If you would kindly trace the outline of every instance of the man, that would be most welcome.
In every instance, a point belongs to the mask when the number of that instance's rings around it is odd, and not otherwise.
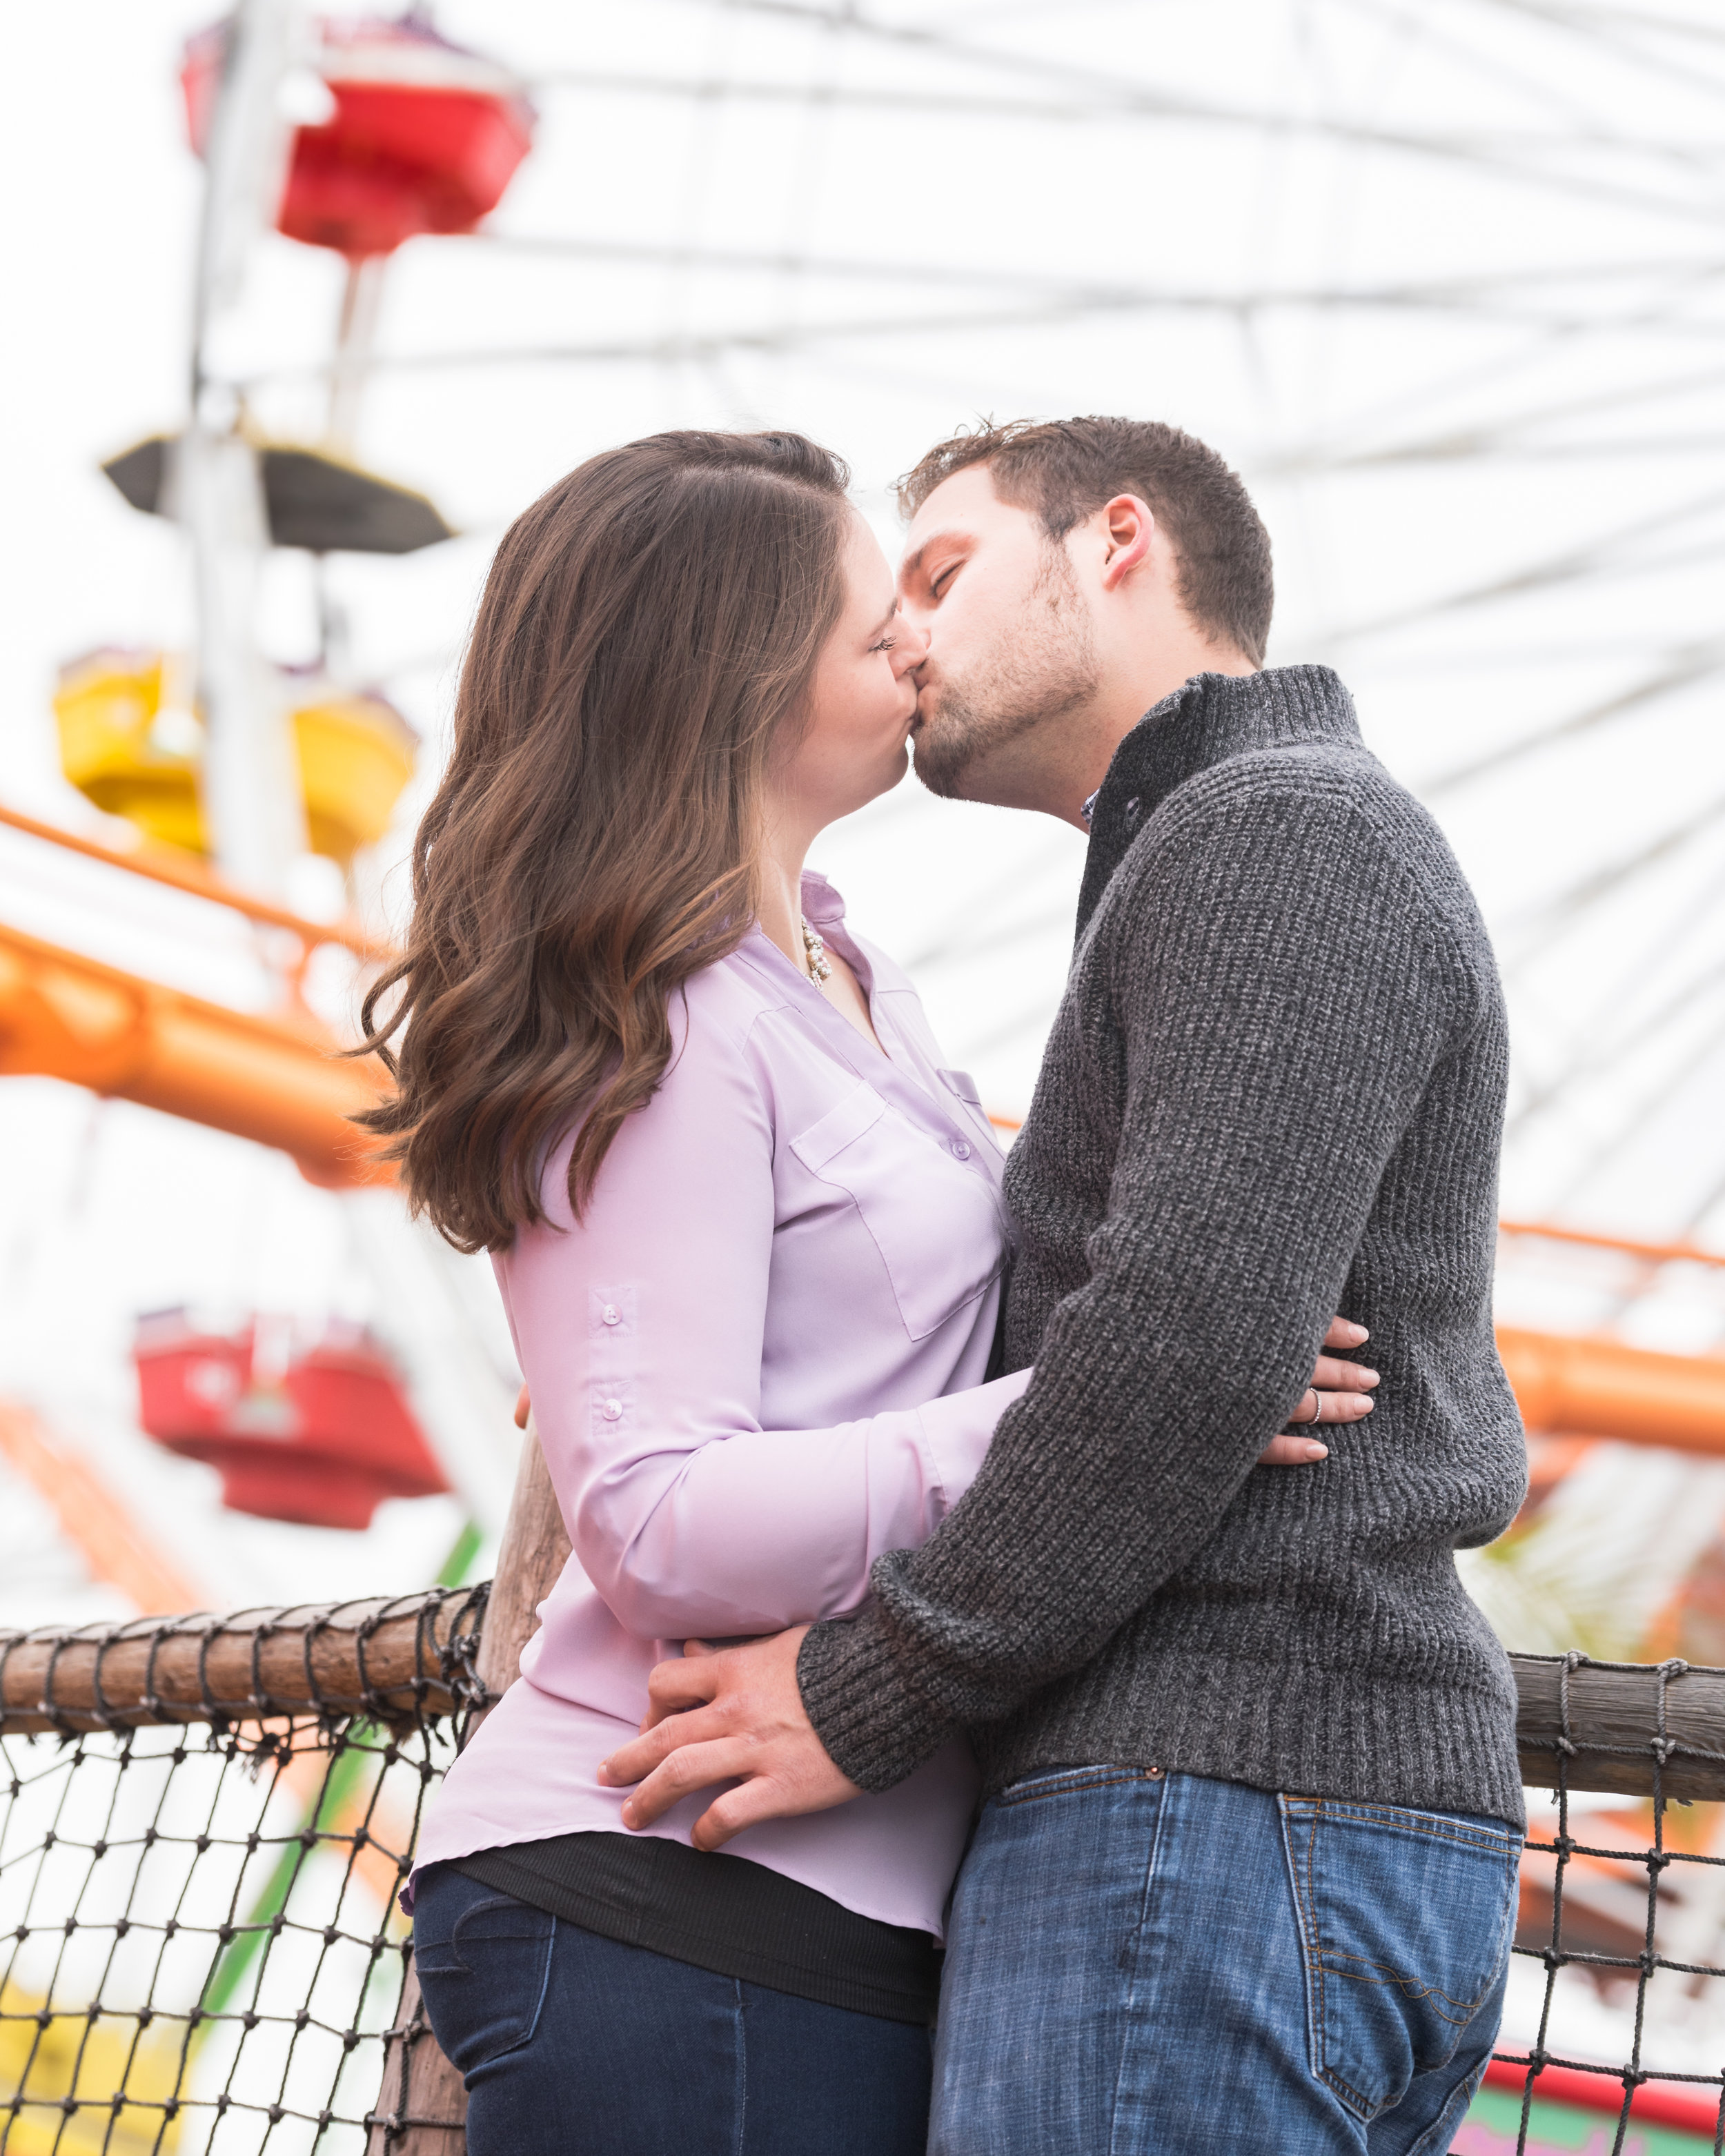
[[[1268,539],[1240,481],[1211,451],[1171,428],[1106,418],[986,429],[939,445],[906,480],[903,608],[932,633],[919,705],[916,767],[936,792],[1054,813],[1091,828],[1072,973],[1005,1185],[1022,1242],[1008,1306],[1008,1358],[1037,1375],[1000,1425],[978,1482],[923,1548],[881,1559],[862,1614],[655,1671],[659,1726],[609,1763],[614,1781],[643,1780],[624,1820],[644,1825],[692,1789],[737,1776],[696,1832],[711,1848],[750,1823],[891,1786],[958,1728],[975,1742],[987,1798],[952,1907],[931,2148],[942,2156],[1055,2151],[1445,2152],[1493,2040],[1507,1965],[1522,1814],[1507,1660],[1460,1586],[1450,1553],[1499,1533],[1523,1493],[1523,1440],[1493,1345],[1490,1304],[1507,1030],[1491,952],[1464,879],[1435,824],[1363,747],[1345,689],[1322,667],[1260,670],[1272,601]],[[1296,1476],[1254,1472],[1257,1454],[1299,1401],[1330,1312],[1368,1326],[1384,1389],[1364,1431],[1337,1429],[1327,1464]]]

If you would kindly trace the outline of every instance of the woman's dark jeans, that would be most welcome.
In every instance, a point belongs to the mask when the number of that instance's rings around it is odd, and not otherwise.
[[[470,2097],[466,2143],[473,2156],[924,2156],[932,2075],[927,2030],[814,2002],[717,1974],[596,1935],[436,1864],[415,1882],[414,1953],[426,2009],[440,2046],[464,2076]]]

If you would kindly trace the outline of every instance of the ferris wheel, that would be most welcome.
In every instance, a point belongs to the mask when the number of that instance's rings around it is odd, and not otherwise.
[[[798,426],[840,450],[891,552],[895,475],[973,418],[1121,410],[1183,424],[1241,468],[1272,529],[1281,595],[1271,663],[1330,662],[1356,693],[1368,741],[1443,821],[1480,893],[1505,967],[1517,1049],[1506,1171],[1501,1341],[1537,1443],[1532,1496],[1515,1530],[1470,1561],[1469,1585],[1512,1647],[1725,1665],[1725,748],[1719,564],[1725,553],[1723,28],[1704,0],[650,0],[628,8],[456,0],[387,17],[288,0],[244,0],[222,29],[188,13],[162,49],[207,177],[184,398],[106,449],[110,518],[184,527],[198,636],[143,651],[65,651],[52,726],[67,778],[174,855],[0,811],[23,875],[0,880],[0,1070],[31,1070],[215,1126],[326,1216],[326,1273],[357,1257],[377,1289],[367,1320],[300,1340],[260,1295],[227,1332],[133,1301],[102,1350],[138,1380],[130,1445],[82,1465],[0,1386],[8,1556],[60,1530],[138,1609],[307,1594],[315,1537],[346,1538],[340,1592],[481,1573],[506,1499],[515,1373],[475,1274],[412,1232],[346,1122],[369,1081],[328,1055],[399,925],[400,859],[439,767],[462,634],[497,533],[541,488],[598,447],[669,425]],[[909,783],[826,838],[823,858],[861,926],[910,966],[947,1050],[1006,1122],[1024,1109],[1065,972],[1083,844],[1061,825],[933,800]],[[154,1539],[142,1486],[182,1475],[140,1432],[222,1475],[181,1539]],[[0,1250],[81,1314],[90,1240]],[[248,1543],[234,1513],[270,1522],[283,1574],[212,1587],[201,1566]],[[256,1191],[232,1199],[213,1173],[176,1187],[171,1205],[265,1239]],[[1704,2001],[1667,2013],[1673,2056],[1712,2074],[1719,2015]],[[90,947],[51,913],[43,848],[84,879]],[[1686,1962],[1717,1958],[1717,1894],[1682,1906]],[[1589,2056],[1623,2056],[1615,2008],[1580,1994]],[[61,1209],[86,1206],[95,1110]],[[297,1834],[323,1815],[317,1789],[289,1788]],[[17,1505],[21,1481],[55,1496],[54,1519]],[[1624,1883],[1605,1864],[1594,1883],[1603,1922]],[[43,1060],[13,1055],[22,1009]],[[412,1548],[386,1524],[419,1507]]]
[[[1725,33],[1705,6],[1584,0],[1157,0],[1111,6],[660,0],[619,17],[488,11],[539,113],[533,166],[476,238],[405,249],[371,361],[366,407],[379,445],[408,444],[435,408],[469,415],[449,474],[485,526],[593,447],[664,424],[798,424],[841,449],[891,546],[891,482],[932,441],[975,417],[1119,409],[1174,418],[1240,465],[1272,526],[1282,596],[1271,660],[1329,660],[1354,688],[1368,740],[1440,816],[1476,884],[1502,953],[1517,1046],[1504,1190],[1510,1216],[1638,1240],[1641,1255],[1526,1236],[1505,1243],[1507,1314],[1702,1355],[1725,1340],[1725,1270],[1657,1254],[1718,1244],[1725,1227],[1725,656],[1718,569],[1725,552],[1725,261],[1717,246]],[[1022,1111],[1065,971],[1081,847],[1035,820],[937,803],[907,785],[829,839],[825,860],[860,918],[911,966],[951,1051],[1007,1115]],[[1544,1565],[1581,1568],[1645,1636],[1716,1537],[1709,1470],[1615,1459],[1608,1447],[1547,1508],[1559,1555],[1500,1594],[1505,1622],[1530,1625]],[[313,378],[284,369],[254,376],[248,393],[289,416]],[[467,460],[492,450],[511,485],[488,491]]]
[[[367,425],[381,445],[411,439],[432,409],[463,415],[444,462],[482,531],[587,447],[666,422],[803,424],[842,449],[889,531],[888,483],[932,439],[975,415],[1107,408],[1165,413],[1215,441],[1245,470],[1273,526],[1282,593],[1273,658],[1331,660],[1355,686],[1370,739],[1448,824],[1481,891],[1508,973],[1519,1053],[1507,1169],[1512,1209],[1603,1223],[1672,1242],[1705,1238],[1725,1207],[1725,855],[1717,561],[1725,549],[1725,413],[1720,380],[1725,33],[1705,7],[1575,0],[1146,0],[1136,6],[818,4],[818,0],[655,0],[621,18],[506,7],[485,15],[540,112],[534,165],[476,239],[413,243],[369,362]],[[1021,820],[952,813],[904,791],[836,845],[865,912],[907,954],[964,1058],[982,1064],[1003,1107],[1021,1105],[1063,969],[1075,850]],[[303,409],[319,370],[259,367],[235,383],[259,411]],[[474,468],[501,444],[503,485],[480,485]]]
[[[1272,527],[1281,596],[1271,661],[1330,661],[1355,690],[1368,740],[1445,822],[1480,891],[1506,967],[1517,1043],[1505,1211],[1575,1235],[1506,1243],[1507,1315],[1697,1356],[1725,1337],[1724,1272],[1671,1252],[1718,1245],[1725,1219],[1725,771],[1717,562],[1725,550],[1718,206],[1725,33],[1697,0],[1139,0],[1118,5],[654,0],[627,11],[503,4],[380,18],[246,0],[234,36],[194,35],[182,57],[189,136],[208,163],[189,408],[109,467],[136,508],[174,508],[193,532],[219,860],[266,895],[307,841],[338,868],[373,940],[388,931],[389,873],[434,777],[461,633],[496,531],[535,492],[596,447],[668,424],[799,425],[842,451],[890,547],[892,480],[932,441],[976,417],[1114,409],[1170,418],[1210,440],[1243,470]],[[948,1050],[1007,1119],[1023,1109],[1065,972],[1082,844],[1039,820],[933,802],[907,783],[825,842],[855,917],[911,966]],[[193,693],[170,655],[69,680],[68,710],[146,711],[158,834],[202,844],[189,762],[162,723]],[[1697,1555],[1674,1518],[1714,1519],[1682,1469],[1637,1533],[1635,1563],[1669,1587]],[[247,754],[218,714],[263,698],[290,722]]]

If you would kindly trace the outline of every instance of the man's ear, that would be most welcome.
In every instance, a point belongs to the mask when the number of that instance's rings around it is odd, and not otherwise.
[[[1155,516],[1146,501],[1132,494],[1122,494],[1111,500],[1101,511],[1106,543],[1102,573],[1103,589],[1113,590],[1148,557],[1156,531]]]

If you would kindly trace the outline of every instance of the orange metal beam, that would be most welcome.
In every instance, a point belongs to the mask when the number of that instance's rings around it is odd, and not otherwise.
[[[1661,1244],[1645,1242],[1549,1224],[1501,1220],[1498,1231],[1505,1236],[1543,1240],[1619,1253],[1652,1264],[1690,1263],[1725,1269],[1725,1254],[1691,1244]]]
[[[336,1188],[393,1181],[393,1170],[347,1118],[379,1097],[388,1080],[375,1057],[348,1061],[309,1014],[269,1018],[242,1014],[122,972],[0,925],[0,1075],[48,1075],[288,1151],[311,1180]],[[1505,1327],[1498,1344],[1530,1431],[1587,1435],[1725,1456],[1725,1358],[1662,1355],[1608,1340],[1556,1336]],[[1505,1222],[1505,1232],[1585,1244],[1655,1261],[1725,1262],[1719,1255],[1683,1245],[1640,1245],[1566,1229]],[[309,934],[328,933],[177,870],[171,877],[259,919]],[[0,809],[0,821],[29,829],[30,820]],[[76,849],[106,857],[106,850],[75,841]]]
[[[0,1399],[0,1456],[49,1504],[65,1537],[80,1553],[93,1578],[116,1585],[143,1615],[181,1612],[204,1607],[204,1599],[177,1568],[145,1536],[126,1507],[90,1466],[55,1446],[30,1409]]]
[[[76,854],[221,905],[261,925],[284,928],[300,938],[308,950],[326,942],[341,944],[364,960],[386,960],[394,955],[391,946],[367,935],[353,922],[320,924],[235,887],[194,858],[176,859],[174,849],[148,844],[127,852],[82,837],[0,804],[0,826],[15,829]]]
[[[1711,1455],[1725,1455],[1725,1358],[1681,1356],[1645,1350],[1609,1339],[1553,1335],[1507,1327],[1498,1328],[1498,1348],[1530,1433],[1588,1435]]]
[[[393,1170],[376,1157],[376,1144],[347,1118],[373,1103],[388,1081],[377,1059],[343,1060],[334,1040],[307,1014],[264,1017],[240,1013],[121,971],[0,925],[0,1075],[47,1075],[287,1151],[311,1180],[336,1188],[393,1181]]]

